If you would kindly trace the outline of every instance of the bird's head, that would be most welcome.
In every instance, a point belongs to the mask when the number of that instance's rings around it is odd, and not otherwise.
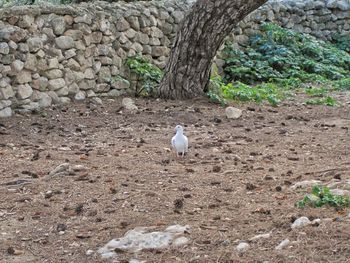
[[[175,127],[175,132],[178,132],[183,133],[183,129],[184,131],[183,126],[179,125],[178,125]]]

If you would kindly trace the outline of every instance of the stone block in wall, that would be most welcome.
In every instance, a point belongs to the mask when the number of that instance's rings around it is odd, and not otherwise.
[[[4,42],[0,42],[0,54],[9,54],[10,50],[8,43]]]
[[[69,95],[74,95],[78,93],[79,91],[79,85],[78,87],[77,83],[73,82],[75,83],[72,83],[72,84],[68,86],[68,91]]]
[[[36,56],[33,54],[28,53],[26,57],[26,60],[24,64],[24,68],[29,70],[36,71],[37,67],[37,63],[38,63]]]
[[[53,105],[54,104],[60,103],[60,100],[58,96],[55,92],[51,90],[51,92],[50,90],[47,94],[51,97]]]
[[[15,94],[11,86],[7,86],[5,87],[1,87],[0,90],[0,96],[1,98],[6,100],[11,98],[15,96]]]
[[[40,108],[43,108],[51,106],[52,102],[52,98],[46,93],[42,93],[41,96],[41,98],[38,102]]]
[[[28,98],[32,95],[33,91],[33,90],[30,85],[26,84],[22,85],[20,85],[16,87],[16,97],[19,99],[23,100]]]
[[[11,65],[11,70],[15,73],[17,73],[21,71],[24,67],[24,62],[20,60],[16,60],[12,62]]]
[[[87,79],[80,81],[78,84],[80,90],[86,90],[84,91],[91,89],[95,89],[96,84],[95,80],[85,80]]]
[[[99,83],[110,82],[111,78],[111,72],[109,67],[101,67],[101,68],[98,74],[98,81]]]
[[[70,104],[71,103],[71,99],[67,97],[59,97],[59,103],[63,105]]]
[[[1,28],[0,31],[0,39],[5,40],[11,40],[15,42],[16,43],[18,43],[26,39],[28,35],[28,31],[25,30],[21,28],[14,26],[6,26],[5,28]]]
[[[46,77],[42,77],[42,76],[37,79],[34,79],[31,84],[32,88],[38,90],[42,91],[46,91],[46,90],[48,86],[48,79]]]
[[[16,83],[23,84],[28,83],[32,81],[31,72],[26,70],[25,70],[18,72],[16,75]]]
[[[69,30],[65,31],[63,35],[65,36],[69,36],[70,37],[74,40],[76,40],[74,41],[81,39],[83,36],[83,32],[81,30],[67,29]]]
[[[12,104],[13,103],[9,100],[0,100],[0,110],[4,109],[5,108],[10,107]]]
[[[110,90],[110,85],[106,83],[100,83],[96,85],[94,91],[98,93],[107,92]]]
[[[33,26],[34,22],[34,17],[31,15],[23,15],[19,21],[18,22],[18,26],[22,28],[29,28]]]
[[[128,30],[130,28],[130,24],[129,23],[126,19],[122,17],[122,18],[119,19],[116,23],[116,27],[117,31],[123,32],[124,31]]]
[[[93,69],[94,68],[87,68],[84,72],[84,78],[87,79],[94,79],[95,77],[95,73]]]
[[[55,39],[55,43],[57,47],[64,50],[69,49],[74,47],[74,41],[72,37],[68,36],[60,36]]]
[[[74,71],[79,71],[81,68],[80,64],[74,59],[72,58],[68,60],[65,64],[66,64],[65,66]]]
[[[67,60],[76,56],[76,49],[74,48],[70,49],[69,49],[64,52],[64,58]]]
[[[0,60],[1,63],[5,65],[10,65],[15,59],[15,58],[14,54],[6,54],[8,55],[4,55],[0,56],[1,59]]]
[[[62,78],[63,76],[63,72],[59,69],[53,69],[46,71],[42,74],[49,79],[55,79]]]
[[[55,90],[56,93],[59,97],[66,96],[69,94],[69,88],[66,86],[63,87],[57,90]]]
[[[91,27],[89,25],[81,23],[75,24],[77,23],[73,24],[73,29],[82,31],[84,35],[87,35],[92,33]]]
[[[27,42],[28,47],[30,52],[34,52],[33,53],[38,51],[43,48],[43,39],[38,37],[30,37],[32,38],[28,38],[26,44]]]
[[[74,98],[76,101],[80,101],[85,100],[86,96],[85,92],[81,91],[77,92],[74,97]]]
[[[137,16],[130,16],[125,19],[129,22],[130,27],[137,31],[141,30],[140,29],[140,24]]]
[[[47,60],[48,64],[48,69],[58,69],[59,67],[59,62],[57,57],[55,57]]]
[[[51,24],[54,34],[58,36],[62,35],[65,32],[66,28],[66,22],[64,18],[65,17],[60,16],[51,20]]]
[[[83,23],[89,25],[93,24],[92,23],[92,16],[89,14],[83,14],[85,15],[75,17],[74,20],[75,23]]]
[[[104,67],[106,65],[111,65],[113,64],[113,60],[111,58],[104,56],[99,57],[98,59]]]
[[[4,118],[11,117],[12,115],[12,109],[9,107],[7,107],[0,110],[0,118]]]
[[[48,81],[48,88],[52,91],[54,91],[64,87],[66,84],[64,79],[62,78],[58,78],[56,79],[52,79]]]

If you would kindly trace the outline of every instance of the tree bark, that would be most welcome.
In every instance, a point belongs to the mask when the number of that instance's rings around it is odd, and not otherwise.
[[[167,99],[187,99],[202,95],[207,88],[209,83],[210,71],[213,60],[224,39],[241,20],[250,13],[266,2],[268,0],[198,0],[193,6],[184,19],[177,33],[166,67],[164,76],[160,84],[159,93],[159,97]]]

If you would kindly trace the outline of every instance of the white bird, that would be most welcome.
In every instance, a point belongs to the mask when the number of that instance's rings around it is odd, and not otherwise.
[[[183,134],[184,130],[182,126],[181,125],[177,125],[175,128],[176,133],[174,137],[173,135],[171,142],[172,146],[176,152],[176,153],[178,157],[180,152],[181,154],[181,156],[184,157],[186,151],[187,153],[188,149],[188,138]]]

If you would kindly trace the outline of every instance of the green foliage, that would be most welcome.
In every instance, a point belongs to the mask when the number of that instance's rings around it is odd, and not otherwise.
[[[252,101],[259,103],[265,101],[269,102],[273,106],[277,106],[280,101],[286,97],[287,92],[276,85],[272,83],[264,83],[254,86],[250,86],[240,82],[231,83],[225,84],[221,77],[218,76],[211,79],[211,82],[218,88],[215,90],[210,90],[207,94],[212,101],[224,104],[223,102],[226,102],[225,99],[241,101],[245,102]]]
[[[330,43],[318,40],[311,36],[284,29],[274,24],[263,24],[261,28],[262,33],[251,37],[248,46],[241,50],[237,50],[232,43],[227,43],[224,50],[226,57],[224,69],[226,81],[231,82],[239,81],[245,84],[252,84],[260,82],[272,82],[278,85],[296,87],[303,82],[318,83],[324,83],[336,80],[341,80],[350,75],[350,55],[344,51],[340,50]]]
[[[163,71],[151,63],[150,61],[143,57],[139,56],[133,56],[135,57],[130,57],[125,60],[125,65],[127,65],[132,73],[134,73],[137,75],[138,79],[141,83],[141,88],[137,89],[135,95],[140,96],[138,95],[147,96],[154,96],[161,80],[163,76]]]
[[[316,97],[322,97],[329,92],[328,91],[326,88],[308,87],[310,88],[305,89],[305,91],[308,95]]]
[[[335,81],[334,83],[333,81],[333,84],[335,88],[335,89],[342,90],[350,90],[350,77],[343,79]]]
[[[345,35],[335,34],[331,37],[333,38],[333,42],[337,48],[341,49],[350,53],[350,37],[349,35]]]
[[[328,96],[326,97],[318,98],[308,99],[305,103],[309,105],[319,105],[334,106],[338,106],[339,104],[339,102],[335,99],[332,97]]]
[[[350,197],[348,196],[333,195],[328,187],[316,186],[315,185],[312,189],[312,193],[311,194],[307,194],[302,200],[297,202],[296,205],[299,208],[303,208],[307,205],[310,205],[314,207],[321,207],[325,205],[327,205],[338,208],[342,208],[345,207],[350,206]]]
[[[221,104],[221,106],[223,106],[227,105],[227,101],[224,98],[222,92],[222,86],[225,84],[222,82],[222,78],[219,75],[215,74],[215,76],[211,77],[210,80],[209,89],[207,93],[206,94],[210,101],[217,104]]]

